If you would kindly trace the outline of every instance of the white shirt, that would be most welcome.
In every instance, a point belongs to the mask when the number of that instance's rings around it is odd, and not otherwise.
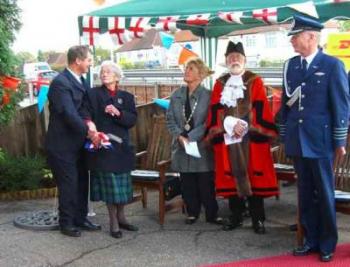
[[[67,67],[67,69],[73,76],[74,77],[75,77],[77,81],[81,84],[82,84],[81,77],[83,76],[80,76],[75,73],[70,69]]]
[[[307,63],[307,70],[308,68],[312,62],[316,55],[319,51],[317,48],[316,51],[310,55],[304,58],[306,59]],[[302,62],[303,58],[304,59],[302,56],[301,58],[301,64]]]

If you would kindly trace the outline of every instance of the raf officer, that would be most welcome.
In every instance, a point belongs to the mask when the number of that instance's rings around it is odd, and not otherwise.
[[[318,47],[320,32],[323,27],[318,21],[305,16],[295,15],[293,25],[288,35],[292,36],[291,43],[295,51],[298,55],[288,60],[285,64],[283,85],[284,89],[282,103],[280,133],[285,146],[286,154],[293,158],[295,170],[298,176],[298,182],[300,218],[301,224],[305,231],[305,241],[303,246],[294,249],[293,254],[297,256],[303,256],[313,252],[319,252],[321,261],[331,261],[337,242],[337,232],[334,193],[334,178],[332,170],[333,158],[345,155],[345,149],[348,125],[349,111],[349,90],[347,74],[341,61],[322,52]]]

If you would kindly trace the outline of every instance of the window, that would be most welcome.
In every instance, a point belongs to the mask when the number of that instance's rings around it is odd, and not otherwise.
[[[265,38],[266,48],[276,48],[277,46],[277,37],[276,33],[272,32],[270,32],[265,34]]]
[[[247,35],[246,37],[245,35],[246,46],[249,47],[255,47],[257,42],[257,40],[256,35]]]

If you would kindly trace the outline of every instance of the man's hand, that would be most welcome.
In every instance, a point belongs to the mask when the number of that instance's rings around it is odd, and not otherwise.
[[[235,125],[233,129],[233,135],[235,138],[239,138],[243,137],[244,133],[246,130],[246,126],[243,122],[239,121],[235,124]]]
[[[342,159],[346,153],[346,151],[345,146],[340,146],[342,147],[337,147],[335,150],[335,162],[341,162]]]
[[[111,115],[111,116],[115,116],[119,117],[121,113],[120,112],[114,105],[110,104],[111,105],[107,105],[105,108],[105,112]]]
[[[97,131],[93,131],[89,130],[88,133],[88,137],[92,142],[95,147],[99,147],[100,145],[101,139]]]

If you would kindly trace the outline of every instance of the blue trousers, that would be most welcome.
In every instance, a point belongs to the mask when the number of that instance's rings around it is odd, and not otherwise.
[[[305,232],[305,244],[312,248],[319,250],[324,253],[329,253],[334,252],[338,237],[337,233],[336,218],[334,191],[333,158],[312,158],[294,157],[294,166],[298,176],[298,195],[300,216],[301,224],[304,228]]]

